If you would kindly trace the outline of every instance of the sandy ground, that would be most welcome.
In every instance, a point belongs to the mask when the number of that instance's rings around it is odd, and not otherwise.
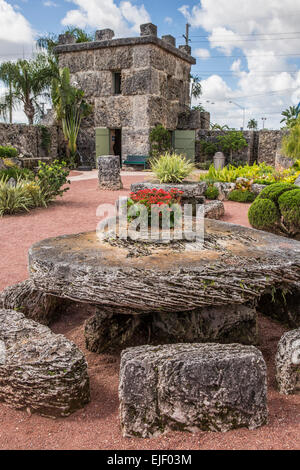
[[[158,450],[225,449],[300,449],[300,396],[283,397],[277,392],[274,374],[274,357],[278,341],[285,330],[282,326],[265,318],[260,318],[260,346],[268,366],[269,389],[268,393],[269,419],[268,425],[253,431],[242,429],[223,434],[217,433],[200,432],[195,434],[183,433],[170,433],[157,439],[146,440],[134,439],[124,439],[120,432],[118,417],[118,385],[119,359],[118,355],[114,356],[92,354],[85,349],[83,334],[83,323],[88,314],[80,305],[74,305],[52,328],[54,332],[64,334],[79,346],[88,359],[92,398],[91,403],[82,410],[65,419],[51,420],[34,415],[30,417],[24,412],[16,411],[0,404],[0,449],[117,449],[121,450],[142,449]],[[99,220],[96,215],[96,209],[99,204],[114,202],[120,193],[98,191],[96,179],[73,181],[69,192],[60,200],[47,209],[37,209],[28,214],[0,218],[0,291],[7,286],[23,280],[27,278],[27,249],[35,242],[48,237],[85,231],[94,230]],[[225,221],[248,226],[247,215],[248,206],[227,201]],[[131,182],[142,180],[140,176],[123,176],[124,188],[121,194],[128,193]]]

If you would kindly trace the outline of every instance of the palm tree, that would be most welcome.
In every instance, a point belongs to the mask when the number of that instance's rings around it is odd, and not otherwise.
[[[16,62],[11,62],[3,63],[0,67],[0,79],[9,77],[10,90],[2,99],[0,108],[3,115],[22,103],[24,112],[27,117],[29,124],[33,124],[35,115],[39,112],[42,112],[41,106],[39,100],[42,97],[48,97],[52,79],[58,74],[57,65],[44,54],[40,54],[33,60],[19,60]]]
[[[14,106],[13,99],[12,85],[14,74],[14,64],[11,62],[6,62],[0,65],[0,79],[4,84],[8,90],[2,98],[0,105],[0,114],[6,119],[8,111],[9,114],[9,122],[12,123],[12,114]]]
[[[71,158],[71,163],[74,165],[77,153],[77,140],[81,124],[83,118],[88,116],[91,112],[92,108],[84,99],[84,92],[71,84],[70,76],[70,72],[68,68],[60,69],[59,77],[54,78],[52,82],[52,100],[57,119],[61,124],[64,136],[67,143],[68,152]]]
[[[251,119],[250,121],[249,119],[248,126],[247,124],[248,129],[252,130],[256,130],[258,127],[258,123],[255,119]]]
[[[281,113],[282,117],[283,115],[283,119],[279,122],[284,123],[285,123],[286,127],[292,128],[296,123],[297,121],[297,109],[295,106],[291,106]]]

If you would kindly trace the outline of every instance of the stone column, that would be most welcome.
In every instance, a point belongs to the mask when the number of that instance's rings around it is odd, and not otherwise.
[[[99,181],[99,185],[100,189],[116,191],[122,189],[123,187],[120,174],[120,156],[107,155],[109,156],[100,156],[97,160],[99,172],[98,175]]]

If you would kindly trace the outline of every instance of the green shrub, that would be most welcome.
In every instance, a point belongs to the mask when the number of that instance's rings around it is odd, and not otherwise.
[[[253,203],[250,208],[248,214],[248,218],[251,226],[257,229],[270,231],[271,229],[275,230],[276,224],[278,224],[280,220],[280,213],[276,205],[272,200],[268,199],[263,199],[257,198]]]
[[[50,166],[45,163],[39,161],[39,167],[37,175],[37,180],[46,201],[49,202],[53,200],[58,196],[62,196],[64,192],[70,188],[61,189],[64,185],[71,182],[67,178],[69,174],[69,169],[66,169],[66,163],[55,160]]]
[[[0,179],[0,216],[7,214],[11,214],[22,211],[29,211],[33,206],[34,208],[34,203],[29,191],[27,185],[24,181],[17,181],[15,186],[9,184],[7,178]]]
[[[284,193],[291,190],[295,189],[295,186],[287,183],[277,183],[271,185],[263,190],[258,197],[260,198],[258,199],[269,199],[276,203],[277,203],[280,196]]]
[[[300,187],[291,191],[286,192],[280,196],[279,201],[278,199],[279,206],[284,222],[291,226],[297,227],[300,231]]]
[[[215,200],[217,199],[219,195],[219,191],[218,188],[212,185],[210,185],[205,192],[205,197],[210,200]]]
[[[14,147],[8,146],[0,146],[0,158],[16,158],[18,155],[18,151]]]
[[[149,137],[151,149],[150,153],[152,158],[158,158],[162,154],[171,150],[171,135],[169,131],[161,124],[157,124],[151,131]]]
[[[194,165],[190,162],[183,156],[175,153],[172,154],[167,152],[156,159],[150,162],[151,169],[160,182],[161,183],[181,183],[185,178],[191,174],[194,169]]]
[[[254,201],[256,197],[254,193],[248,190],[246,190],[236,189],[229,193],[228,198],[228,200],[237,202],[244,203],[252,202]]]
[[[33,180],[34,178],[34,172],[28,169],[25,169],[17,167],[12,167],[14,168],[9,168],[1,170],[0,171],[0,179],[4,179],[5,178],[9,179],[12,178],[16,180],[21,179],[28,179]]]

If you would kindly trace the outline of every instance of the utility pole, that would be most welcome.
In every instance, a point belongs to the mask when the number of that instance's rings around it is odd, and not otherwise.
[[[243,110],[243,125],[242,130],[244,130],[245,126],[245,117],[246,109],[244,107],[237,103],[230,100],[229,103],[236,105],[238,107]]]
[[[189,43],[191,40],[189,38],[189,30],[191,26],[188,22],[186,25],[186,33],[187,34],[183,35],[184,40],[185,39],[187,47],[188,45],[189,47]]]

